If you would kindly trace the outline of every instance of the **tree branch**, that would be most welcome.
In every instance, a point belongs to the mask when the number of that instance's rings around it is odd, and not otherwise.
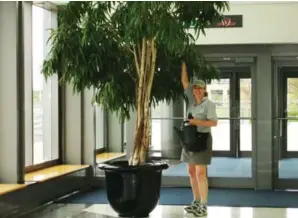
[[[131,78],[136,84],[137,79],[136,81],[136,77],[135,79],[130,72],[126,72]]]
[[[141,75],[140,70],[139,61],[138,60],[136,50],[134,45],[133,47],[133,51],[136,67],[137,73],[140,78],[140,73]]]
[[[145,61],[146,49],[146,40],[144,37],[142,40],[142,44],[141,59],[141,70],[140,68],[141,74],[141,78],[143,73],[144,74]]]
[[[131,48],[127,46],[127,48],[133,55],[134,53],[134,52]]]
[[[156,37],[154,37],[151,41],[151,66],[148,84],[147,91],[149,94],[149,96],[151,96],[151,92],[152,88],[153,80],[155,72],[156,65],[157,49],[155,43]]]
[[[152,49],[150,48],[152,47],[151,42],[152,44],[151,40],[149,41],[147,41],[146,44],[147,48],[146,49],[145,67],[145,73],[146,71],[145,80],[145,84],[148,84],[150,76],[151,64]]]
[[[141,59],[141,50],[140,45],[141,43],[137,45],[137,48],[140,61]]]

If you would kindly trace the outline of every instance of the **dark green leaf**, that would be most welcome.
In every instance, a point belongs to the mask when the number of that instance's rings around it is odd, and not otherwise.
[[[151,102],[152,107],[163,100],[168,101],[183,96],[183,92],[180,80],[181,63],[185,60],[189,70],[190,76],[197,76],[209,82],[213,79],[218,77],[218,70],[208,63],[196,47],[195,40],[201,33],[205,34],[204,29],[211,23],[221,18],[224,10],[228,9],[228,2],[213,1],[209,2],[204,1],[190,2],[161,1],[157,2],[145,1],[141,2],[129,1],[114,2],[100,1],[71,1],[67,5],[59,7],[58,21],[59,27],[52,31],[49,42],[52,46],[49,54],[43,65],[42,72],[46,78],[54,74],[60,74],[60,83],[73,85],[74,92],[80,92],[88,88],[92,88],[96,90],[95,100],[105,109],[118,114],[121,119],[129,119],[129,112],[136,107],[136,83],[138,79],[134,57],[131,51],[133,45],[139,46],[143,38],[150,40],[156,36],[157,55],[155,76],[152,89]],[[192,25],[196,35],[191,35],[188,31]]]

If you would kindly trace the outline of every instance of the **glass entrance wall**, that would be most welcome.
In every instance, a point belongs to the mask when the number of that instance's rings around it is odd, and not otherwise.
[[[213,152],[215,156],[240,157],[250,157],[252,149],[252,102],[252,82],[249,68],[222,68],[221,79],[212,81],[207,87],[208,95],[211,100],[216,104],[216,108],[219,119],[218,126],[212,129],[212,132],[214,136]]]
[[[276,183],[276,188],[281,188],[292,182],[298,182],[298,135],[297,137],[298,122],[298,67],[293,66],[291,67],[279,67],[277,73],[278,80],[277,81],[279,88],[277,91],[278,95],[277,104],[277,118],[278,128],[276,129],[278,138],[278,149],[276,150],[277,154],[275,156],[278,160],[277,170]]]
[[[240,120],[240,151],[243,152],[247,151],[250,152],[252,151],[252,120],[248,118],[252,118],[252,85],[251,78],[241,78],[240,81],[240,117],[244,118]],[[247,118],[249,119],[244,119]]]
[[[275,55],[280,53],[287,54],[292,47],[286,46],[254,46],[250,45],[244,46],[203,46],[202,52],[209,55],[208,59],[224,72],[220,81],[213,81],[207,86],[209,98],[216,103],[219,120],[218,126],[212,129],[214,141],[213,148],[214,154],[212,164],[207,168],[211,187],[220,187],[268,189],[276,188],[281,189],[298,188],[298,179],[294,178],[282,178],[282,169],[293,168],[294,164],[284,165],[284,160],[297,159],[296,155],[295,140],[291,141],[295,136],[296,121],[294,116],[296,101],[294,88],[298,80],[288,79],[287,84],[289,92],[287,99],[287,117],[277,113],[275,108],[279,109],[282,102],[276,92],[284,88],[275,81],[280,81],[280,78],[275,78],[276,72]],[[189,181],[186,164],[182,163],[176,158],[170,168],[163,173],[163,185],[189,187]],[[174,127],[169,120],[175,116],[158,114],[158,107],[156,114],[152,113],[152,117],[163,118],[152,120],[152,147],[156,150],[162,150],[165,140],[163,126]],[[298,67],[297,55],[293,58],[294,66]],[[161,153],[158,159],[165,160]],[[287,148],[284,155],[281,148]],[[282,56],[283,60],[289,57]],[[280,101],[278,106],[275,101]],[[278,136],[282,133],[283,137]]]
[[[287,85],[286,83],[287,91],[287,103],[286,107],[287,119],[288,117],[286,129],[287,134],[286,138],[287,140],[286,144],[287,152],[298,152],[298,138],[296,137],[298,128],[298,120],[296,120],[298,117],[298,68],[297,70],[296,77],[292,78],[287,78]]]
[[[212,81],[211,84],[207,85],[208,97],[215,103],[219,121],[217,127],[212,128],[213,142],[213,160],[210,168],[215,170],[209,172],[211,177],[252,178],[251,141],[252,143],[251,118],[252,111],[251,104],[252,95],[251,92],[251,71],[249,67],[239,68],[232,67],[230,68],[221,68],[221,79]],[[240,152],[246,150],[247,152],[245,156]],[[246,149],[239,149],[244,147]]]
[[[252,99],[252,90],[251,67],[248,66],[244,67],[230,67],[220,68],[221,72],[221,79],[212,81],[207,86],[208,98],[212,100],[216,105],[216,109],[218,117],[218,126],[212,127],[213,147],[213,156],[211,164],[208,167],[208,177],[211,178],[211,185],[230,186],[233,182],[238,183],[236,186],[243,187],[252,187],[253,183],[252,160],[251,156],[252,146]],[[170,168],[163,173],[167,185],[171,185],[188,186],[189,182],[187,168],[187,164],[180,161],[180,155],[178,153],[179,144],[174,139],[171,143],[174,159],[170,160]],[[166,143],[166,131],[163,127],[173,123],[170,119],[178,119],[177,125],[182,121],[181,117],[164,117],[162,111],[164,106],[160,106],[152,110],[152,117],[159,117],[162,119],[152,119],[152,146],[155,151],[163,150],[163,144]],[[250,152],[249,155],[243,156],[241,151],[245,151]],[[160,152],[160,158],[165,159],[163,152]],[[224,183],[222,179],[228,179]]]
[[[230,101],[230,78],[225,78],[225,77],[218,80],[213,80],[207,87],[208,97],[214,102],[216,106],[216,110],[217,114],[220,119],[216,128],[212,128],[213,142],[213,151],[217,151],[221,152],[225,151],[227,154],[231,150],[230,131],[230,110],[231,106]]]
[[[151,156],[156,157],[154,158],[160,157],[173,160],[173,159],[178,160],[180,159],[181,151],[181,147],[178,135],[177,134],[174,129],[174,127],[179,128],[183,120],[184,114],[184,104],[183,98],[174,102],[159,102],[159,104],[151,108],[151,152]]]

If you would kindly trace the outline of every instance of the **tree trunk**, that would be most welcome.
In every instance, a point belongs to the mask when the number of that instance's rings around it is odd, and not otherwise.
[[[155,40],[154,38],[150,40],[142,39],[142,47],[141,54],[137,54],[135,48],[134,51],[137,71],[138,73],[138,80],[136,89],[137,103],[137,116],[135,133],[134,140],[134,147],[132,155],[129,161],[130,165],[137,165],[142,164],[146,161],[146,157],[149,147],[151,143],[151,131],[150,108],[151,92],[154,75],[155,71],[156,63],[156,57],[157,51],[155,45]]]

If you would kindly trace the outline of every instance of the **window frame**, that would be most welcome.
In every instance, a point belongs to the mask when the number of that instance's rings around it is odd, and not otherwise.
[[[94,133],[95,147],[95,151],[96,155],[99,154],[103,153],[108,151],[107,134],[108,134],[107,130],[108,128],[107,111],[103,110],[102,109],[103,114],[102,118],[103,118],[102,128],[103,132],[102,137],[103,135],[103,147],[99,148],[97,148],[97,124],[97,119],[96,113],[97,107],[100,107],[100,105],[98,105],[95,103],[93,107],[94,107]]]
[[[31,54],[31,61],[32,65],[30,74],[26,74],[31,77],[31,85],[30,89],[32,102],[31,100],[31,131],[32,139],[30,144],[26,143],[25,150],[30,149],[31,154],[25,157],[30,159],[31,164],[24,167],[24,173],[28,173],[42,169],[61,164],[62,163],[63,155],[64,134],[64,130],[63,125],[65,124],[64,117],[64,109],[65,109],[63,101],[65,100],[63,88],[58,82],[57,99],[53,99],[56,101],[57,100],[58,115],[57,119],[58,125],[58,157],[54,159],[35,164],[34,163],[34,113],[33,108],[34,110],[34,105],[33,96],[34,98],[33,79],[33,42],[33,7],[38,7],[50,13],[54,11],[39,6],[35,4],[31,4],[31,23],[26,25],[31,25],[31,40],[32,42],[30,56]],[[58,72],[58,81],[60,80],[61,76]],[[57,20],[57,27],[58,25],[58,18]]]

